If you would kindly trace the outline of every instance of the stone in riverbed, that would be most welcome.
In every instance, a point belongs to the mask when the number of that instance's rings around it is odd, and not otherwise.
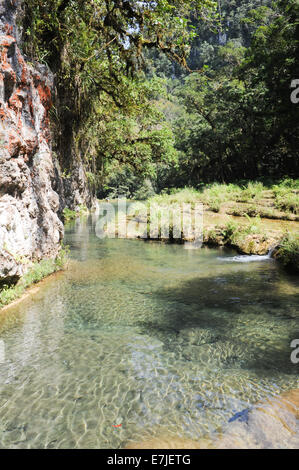
[[[222,432],[208,436],[197,441],[183,438],[179,436],[173,436],[162,433],[156,437],[152,437],[148,431],[143,440],[128,443],[125,449],[212,449],[281,448],[298,448],[299,442],[298,428],[299,410],[299,389],[294,389],[284,393],[267,401],[262,404],[256,406],[251,410],[246,413],[246,419],[236,420],[232,420]]]

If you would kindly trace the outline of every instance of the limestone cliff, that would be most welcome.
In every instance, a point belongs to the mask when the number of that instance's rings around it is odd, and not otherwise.
[[[57,172],[51,148],[51,140],[49,120],[49,112],[51,105],[51,93],[53,85],[53,78],[50,72],[45,66],[37,65],[32,66],[25,59],[18,46],[18,34],[15,20],[18,4],[16,0],[0,0],[0,52],[1,56],[0,71],[0,282],[19,279],[30,262],[47,257],[54,257],[58,254],[63,233],[63,225],[58,216],[60,201],[59,194],[53,189],[57,182]]]

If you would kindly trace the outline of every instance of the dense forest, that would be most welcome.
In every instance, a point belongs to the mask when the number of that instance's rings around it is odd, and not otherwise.
[[[118,0],[96,1],[26,0],[22,20],[24,51],[31,59],[47,64],[56,75],[56,97],[51,112],[55,151],[66,176],[76,158],[83,160],[92,192],[96,195],[113,197],[119,194],[143,198],[160,191],[187,186],[200,187],[203,183],[257,180],[275,181],[286,176],[295,177],[298,173],[298,105],[291,102],[292,84],[299,75],[297,59],[299,55],[298,1],[244,0],[157,1],[135,2]]]

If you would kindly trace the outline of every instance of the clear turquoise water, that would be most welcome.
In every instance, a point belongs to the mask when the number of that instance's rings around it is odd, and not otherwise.
[[[47,280],[33,298],[26,300],[0,317],[0,339],[5,342],[6,362],[0,365],[0,448],[121,448],[146,434],[180,436],[196,440],[225,425],[234,414],[259,401],[298,386],[298,367],[290,362],[290,341],[299,337],[298,278],[286,275],[272,259],[241,264],[229,260],[235,253],[211,249],[187,250],[182,246],[130,240],[99,240],[94,233],[94,221],[90,218],[87,223],[78,221],[67,230],[66,241],[71,247],[71,262],[68,270]],[[118,429],[112,426],[122,424]]]

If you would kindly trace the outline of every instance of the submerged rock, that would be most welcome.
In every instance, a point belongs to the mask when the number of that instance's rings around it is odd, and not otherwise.
[[[203,438],[197,441],[195,440],[185,439],[180,436],[174,436],[162,434],[152,438],[149,433],[144,439],[137,442],[131,442],[126,445],[125,449],[224,449],[269,448],[273,449],[282,448],[298,448],[299,444],[299,428],[298,424],[299,414],[299,389],[294,389],[284,393],[265,402],[257,405],[251,409],[247,409],[234,415],[230,420],[226,428],[220,433]]]

